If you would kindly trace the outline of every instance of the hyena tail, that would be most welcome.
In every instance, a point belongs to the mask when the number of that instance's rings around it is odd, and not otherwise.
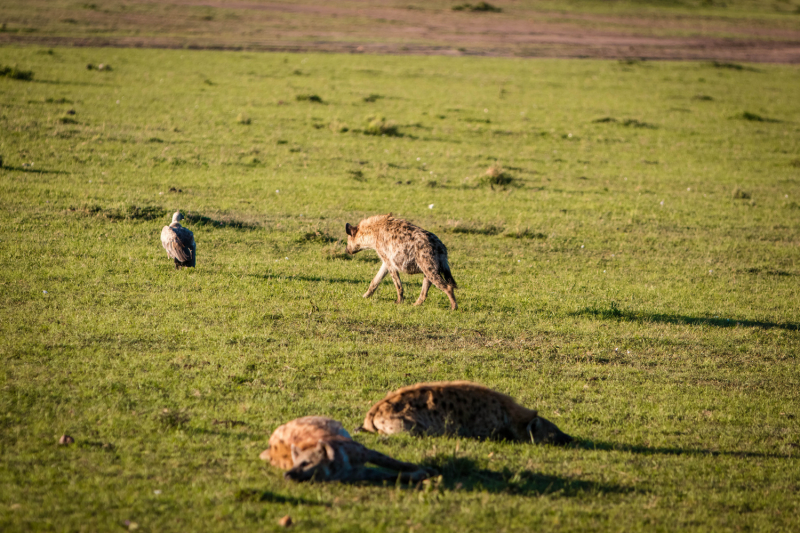
[[[451,273],[449,266],[441,271],[441,275],[445,282],[448,286],[452,286],[454,288],[458,288],[457,284]]]

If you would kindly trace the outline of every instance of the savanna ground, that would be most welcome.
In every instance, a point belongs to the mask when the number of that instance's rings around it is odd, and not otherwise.
[[[800,218],[800,73],[796,67],[716,62],[583,61],[4,46],[0,53],[7,75],[0,78],[0,299],[0,530],[257,531],[279,529],[277,518],[290,513],[301,531],[587,531],[796,531],[800,522],[798,445]],[[570,448],[438,438],[355,436],[373,449],[438,469],[442,477],[414,487],[293,483],[257,458],[274,427],[295,417],[321,413],[358,427],[370,405],[392,389],[424,380],[472,379],[512,395],[578,439]],[[413,306],[422,278],[405,276],[408,302],[397,306],[388,279],[371,300],[360,298],[379,265],[373,252],[345,256],[344,223],[389,210],[439,234],[449,249],[460,307],[455,313],[435,288],[422,308]],[[198,269],[175,271],[159,243],[160,230],[175,209],[182,209],[198,243]],[[56,445],[62,433],[76,438],[72,446]]]
[[[491,11],[479,10],[484,2],[451,0],[298,0],[287,2],[256,0],[231,1],[215,0],[95,0],[4,0],[0,6],[0,43],[95,46],[149,47],[289,51],[315,51],[392,54],[421,54],[486,56],[678,59],[788,63],[800,63],[800,0],[496,0],[488,4]]]

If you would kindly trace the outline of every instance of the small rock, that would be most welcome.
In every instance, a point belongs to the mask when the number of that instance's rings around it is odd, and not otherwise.
[[[278,522],[279,525],[287,528],[291,526],[293,522],[289,514],[284,516]]]
[[[74,438],[66,434],[61,436],[58,442],[59,445],[69,445],[74,443]]]

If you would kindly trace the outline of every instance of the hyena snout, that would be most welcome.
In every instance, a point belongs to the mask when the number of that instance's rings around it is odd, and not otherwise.
[[[529,426],[529,431],[533,441],[537,444],[543,444],[566,445],[573,441],[574,438],[563,432],[553,423],[541,417],[537,417]]]

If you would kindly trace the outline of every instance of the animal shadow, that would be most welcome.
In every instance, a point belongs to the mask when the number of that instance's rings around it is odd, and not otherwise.
[[[645,455],[696,455],[717,457],[718,456],[725,456],[745,458],[789,458],[783,454],[774,454],[758,452],[738,451],[721,451],[699,448],[686,448],[652,447],[637,445],[622,444],[612,442],[577,439],[569,446],[579,449],[623,452],[640,454]]]
[[[647,323],[664,323],[682,325],[706,325],[723,328],[742,327],[754,327],[764,329],[800,330],[800,324],[788,322],[782,323],[745,320],[732,318],[708,317],[697,317],[672,314],[637,312],[622,309],[614,302],[607,308],[587,308],[570,314],[574,316],[585,316],[598,318],[606,320],[612,320]]]
[[[512,470],[506,467],[501,470],[491,470],[480,467],[474,460],[464,457],[455,457],[451,455],[439,455],[422,462],[424,467],[438,472],[442,477],[442,484],[447,490],[484,491],[529,496],[537,496],[547,494],[559,494],[566,497],[573,497],[585,493],[618,494],[632,492],[633,488],[610,484],[556,476],[534,472],[526,469]]]

